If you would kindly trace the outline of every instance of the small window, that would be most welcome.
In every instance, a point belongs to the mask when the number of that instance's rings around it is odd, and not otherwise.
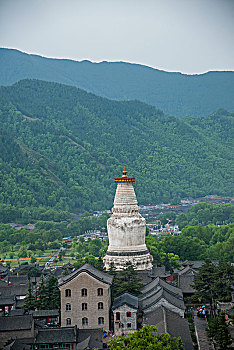
[[[82,303],[82,310],[87,310],[87,303]]]
[[[127,312],[126,315],[127,317],[131,317],[131,312]]]
[[[97,292],[98,296],[103,296],[103,288],[98,288]]]
[[[116,320],[120,320],[120,312],[116,312]]]
[[[98,310],[103,309],[103,302],[99,302],[98,305],[98,309],[100,309]]]
[[[98,320],[98,325],[103,325],[104,323],[104,317],[99,317]]]
[[[84,287],[81,291],[81,293],[82,297],[88,296],[87,295],[87,289],[85,288]]]
[[[71,297],[71,290],[70,289],[66,289],[65,292],[65,297]]]
[[[71,318],[67,318],[66,321],[66,325],[68,325],[66,326],[71,325]]]
[[[127,323],[127,328],[131,328],[131,323]]]
[[[88,318],[84,317],[83,319],[82,317],[82,324],[83,326],[88,325]]]
[[[67,303],[66,306],[66,311],[71,311],[71,304]]]

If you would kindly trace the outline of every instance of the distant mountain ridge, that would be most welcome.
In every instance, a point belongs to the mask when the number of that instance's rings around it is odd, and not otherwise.
[[[36,79],[60,83],[80,88],[106,98],[118,100],[138,100],[154,106],[167,114],[182,117],[187,115],[206,116],[218,109],[222,108],[230,111],[234,111],[234,71],[229,71],[210,72],[200,75],[187,75],[179,73],[167,72],[141,65],[122,62],[109,62],[93,63],[89,61],[75,61],[64,59],[57,59],[47,58],[35,55],[30,55],[17,50],[11,49],[0,48],[0,85],[10,85],[25,78]]]

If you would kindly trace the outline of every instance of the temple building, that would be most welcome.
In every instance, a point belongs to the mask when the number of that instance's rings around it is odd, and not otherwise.
[[[112,209],[112,216],[108,219],[107,226],[109,242],[107,253],[103,260],[107,271],[110,267],[111,263],[114,263],[116,270],[122,270],[125,266],[126,263],[130,261],[134,266],[136,270],[144,271],[145,270],[152,270],[152,261],[153,259],[146,247],[145,242],[146,223],[144,218],[139,214],[139,208],[133,186],[135,182],[135,178],[131,177],[127,177],[127,173],[124,168],[123,174],[121,178],[115,178],[115,182],[117,186],[116,192],[114,200],[114,205]]]

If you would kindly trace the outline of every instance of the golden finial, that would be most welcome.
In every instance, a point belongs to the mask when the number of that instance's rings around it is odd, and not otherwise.
[[[122,177],[127,177],[127,171],[125,170],[125,166],[124,168]]]

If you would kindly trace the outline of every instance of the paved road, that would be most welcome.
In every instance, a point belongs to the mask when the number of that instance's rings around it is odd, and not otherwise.
[[[199,318],[199,317],[195,315],[194,318],[194,324],[197,338],[198,344],[198,349],[201,350],[214,350],[214,349],[213,345],[207,336],[206,330],[207,326],[207,322],[206,319]]]
[[[58,254],[64,250],[66,249],[62,247],[50,258],[50,259],[49,261],[45,263],[45,266],[46,268],[49,267],[50,263],[51,265],[57,257],[58,256],[60,255]]]

